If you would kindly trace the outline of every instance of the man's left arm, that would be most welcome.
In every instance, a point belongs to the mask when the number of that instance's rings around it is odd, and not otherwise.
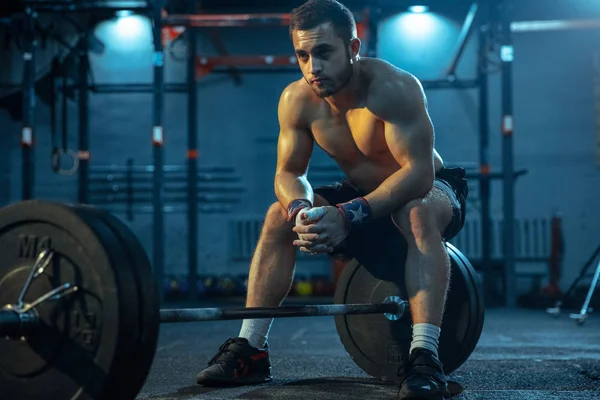
[[[435,176],[433,149],[434,143],[434,128],[427,110],[426,98],[420,83],[413,75],[406,74],[393,80],[388,81],[375,90],[372,103],[368,108],[385,123],[385,139],[391,153],[401,168],[389,177],[377,188],[365,197],[372,214],[372,218],[377,218],[388,215],[402,207],[410,201],[426,196],[432,188]]]
[[[341,242],[355,225],[360,225],[373,219],[389,215],[411,201],[426,196],[432,188],[435,175],[433,143],[434,145],[434,129],[427,110],[426,99],[419,81],[411,75],[407,74],[380,84],[370,96],[367,107],[385,123],[385,139],[391,153],[401,167],[398,171],[391,175],[374,190],[363,198],[359,198],[337,205],[341,213],[330,213],[330,207],[316,207],[307,212],[308,219],[314,221],[313,225],[294,227],[295,232],[325,234],[313,243],[308,241],[294,241],[295,245],[309,247],[316,253],[329,251]]]

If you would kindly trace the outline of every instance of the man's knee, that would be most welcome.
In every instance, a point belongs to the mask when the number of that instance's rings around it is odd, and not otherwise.
[[[287,213],[285,209],[281,205],[279,202],[276,202],[271,205],[267,211],[265,218],[265,225],[272,227],[279,227],[288,223],[287,218]]]
[[[269,208],[266,214],[264,224],[262,230],[263,234],[284,235],[287,231],[291,236],[294,232],[292,230],[293,226],[292,222],[287,220],[287,211],[283,208],[279,202],[274,202]]]
[[[392,214],[392,219],[408,242],[425,240],[434,237],[440,236],[440,230],[438,226],[436,209],[424,199],[417,199],[408,203],[403,207]]]

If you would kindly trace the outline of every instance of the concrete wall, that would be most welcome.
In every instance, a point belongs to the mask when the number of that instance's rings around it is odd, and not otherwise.
[[[515,34],[514,92],[515,120],[515,163],[517,168],[526,168],[530,172],[518,181],[516,211],[519,218],[548,217],[555,211],[563,213],[567,250],[562,283],[566,287],[576,275],[582,263],[597,244],[600,236],[600,215],[595,211],[600,193],[600,174],[595,160],[597,156],[594,102],[594,79],[598,79],[598,68],[594,68],[593,57],[600,39],[599,30],[551,32]],[[243,83],[238,87],[225,75],[211,75],[198,82],[199,160],[200,166],[227,166],[236,168],[246,189],[239,210],[234,214],[200,215],[199,269],[201,273],[244,272],[248,263],[231,263],[228,254],[229,239],[227,228],[229,219],[245,216],[260,217],[275,199],[272,188],[278,130],[276,108],[280,93],[289,82],[298,78],[299,71],[285,73],[242,76]],[[131,156],[137,164],[152,164],[151,132],[152,98],[147,94],[91,94],[91,166],[122,164]],[[416,74],[421,80],[440,77],[451,58],[463,15],[436,17],[443,23],[434,26],[434,40],[420,42],[405,32],[398,32],[397,18],[386,18],[380,26],[378,47],[381,57]],[[445,160],[451,163],[476,163],[478,158],[477,95],[475,91],[449,91],[428,91],[431,114],[437,130],[436,145]],[[91,56],[96,83],[151,82],[151,41],[135,45],[125,39],[110,43],[102,56]],[[49,170],[49,109],[41,104],[37,112],[36,197],[76,201],[76,178],[56,175]],[[221,31],[227,47],[232,54],[289,54],[292,50],[285,29],[242,30],[233,28]],[[3,130],[0,159],[3,185],[1,202],[19,201],[21,190],[21,154],[19,146],[19,122],[11,120],[5,111],[0,111]],[[167,94],[165,106],[165,163],[185,164],[187,104],[184,94]],[[167,214],[166,272],[184,273],[186,269],[186,218],[184,214]],[[491,73],[490,111],[491,163],[494,170],[501,169],[500,100],[499,74],[496,68]],[[167,82],[184,82],[186,64],[180,58],[185,49],[175,47],[166,62]],[[152,243],[151,214],[139,214],[130,224],[150,253]],[[476,43],[471,41],[459,66],[458,77],[474,78],[476,61]],[[552,18],[564,11],[547,8],[543,17],[528,4],[516,10],[519,19]],[[493,216],[500,217],[502,208],[501,182],[493,185]],[[328,272],[328,260],[304,262],[303,272]],[[214,50],[205,35],[200,35],[199,51],[213,55]],[[330,161],[317,148],[312,165],[330,165]],[[76,127],[75,108],[71,106],[70,136],[75,147]],[[97,34],[108,42],[109,26],[98,27]],[[136,27],[147,34],[150,27],[142,21]],[[590,10],[581,6],[579,11],[582,16]]]

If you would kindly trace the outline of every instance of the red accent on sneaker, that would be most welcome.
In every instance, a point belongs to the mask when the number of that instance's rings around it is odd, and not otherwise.
[[[255,361],[260,359],[267,358],[268,356],[268,352],[261,352],[259,353],[252,356],[251,355],[251,359]]]

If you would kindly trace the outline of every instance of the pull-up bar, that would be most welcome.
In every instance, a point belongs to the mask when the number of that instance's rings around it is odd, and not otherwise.
[[[194,15],[180,14],[168,15],[162,19],[164,26],[208,27],[231,27],[262,26],[276,25],[283,26],[289,25],[290,19],[290,14],[285,14],[266,13],[262,14],[198,14]]]
[[[511,31],[515,33],[524,32],[549,31],[584,29],[596,29],[600,28],[600,21],[599,17],[594,19],[584,19],[562,20],[551,20],[529,21],[523,21],[511,22],[510,27]]]
[[[229,67],[232,66],[269,66],[293,66],[297,65],[297,59],[295,56],[283,55],[250,55],[248,56],[213,56],[209,57],[203,56],[197,57],[196,64],[196,76],[200,78],[212,72],[216,67],[223,66]]]
[[[71,13],[97,11],[109,11],[128,10],[138,12],[147,13],[151,8],[147,1],[141,0],[98,0],[76,1],[52,0],[21,0],[18,5],[11,7],[25,9],[25,7],[29,7],[33,9],[38,13]],[[9,1],[2,1],[4,2],[9,3]]]
[[[258,26],[285,26],[289,25],[291,17],[290,13],[260,13],[256,14],[175,14],[163,16],[163,26],[207,27],[235,27]],[[366,19],[364,15],[360,14],[355,14],[356,23],[359,24]]]

